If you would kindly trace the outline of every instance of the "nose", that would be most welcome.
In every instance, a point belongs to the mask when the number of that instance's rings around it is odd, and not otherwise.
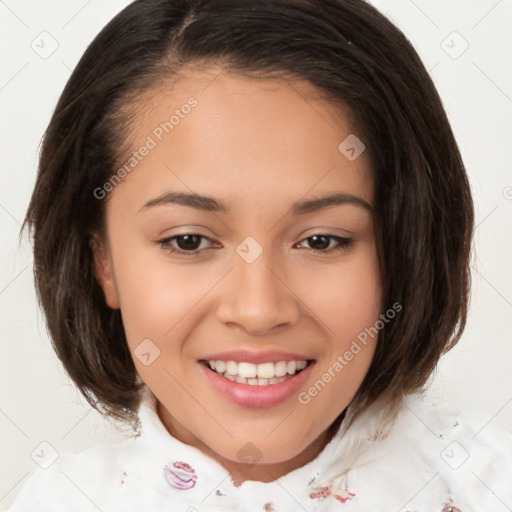
[[[235,253],[233,261],[235,267],[229,274],[229,278],[221,290],[221,298],[217,311],[217,316],[219,320],[228,326],[238,328],[251,335],[256,336],[267,335],[285,327],[289,327],[297,323],[300,315],[299,300],[294,294],[286,278],[283,278],[267,251],[263,252],[253,263],[247,263]]]

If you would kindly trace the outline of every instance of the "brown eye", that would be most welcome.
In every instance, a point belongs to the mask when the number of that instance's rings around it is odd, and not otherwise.
[[[206,236],[190,233],[192,234],[186,234],[169,237],[157,242],[168,252],[188,256],[197,256],[203,251],[211,248],[211,240]],[[206,241],[206,246],[204,246],[203,241]]]
[[[323,234],[318,234],[309,237],[300,242],[299,246],[305,242],[308,242],[309,247],[304,247],[318,252],[322,252],[327,253],[336,250],[346,249],[352,244],[353,240],[348,238],[341,237],[333,235]]]
[[[183,235],[175,237],[177,244],[178,248],[186,251],[195,250],[199,247],[201,240],[202,236],[193,234],[191,235]]]
[[[320,235],[315,235],[307,239],[308,240],[311,247],[312,248],[316,250],[323,250],[327,249],[330,245],[330,239],[328,236]]]

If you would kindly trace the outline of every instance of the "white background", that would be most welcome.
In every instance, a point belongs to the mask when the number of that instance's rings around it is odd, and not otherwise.
[[[55,105],[72,69],[89,43],[107,22],[128,2],[124,0],[0,0],[0,105],[1,109],[0,166],[0,322],[1,327],[0,384],[0,510],[6,509],[36,466],[30,454],[45,440],[59,452],[76,451],[126,435],[104,420],[84,402],[66,376],[52,349],[34,294],[30,245],[24,240],[19,247],[17,237],[34,184],[40,140]],[[438,87],[468,169],[476,206],[475,258],[473,264],[473,295],[468,325],[460,343],[440,364],[428,394],[482,415],[482,428],[491,420],[512,431],[512,270],[512,175],[509,156],[512,143],[512,75],[510,50],[512,46],[512,0],[453,0],[442,2],[431,0],[373,0],[374,4],[403,30],[415,46]],[[52,55],[42,58],[33,48],[52,50],[52,45],[58,46]]]

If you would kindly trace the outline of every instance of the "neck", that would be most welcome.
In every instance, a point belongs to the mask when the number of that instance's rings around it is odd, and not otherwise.
[[[293,471],[309,463],[317,457],[331,440],[337,431],[343,418],[343,413],[335,421],[335,422],[301,453],[289,460],[280,463],[268,464],[259,464],[249,465],[241,463],[237,463],[227,459],[224,459],[217,454],[212,453],[212,457],[214,458],[229,472],[234,485],[239,486],[246,481],[272,482]]]
[[[345,414],[345,411],[312,443],[303,451],[291,459],[282,462],[269,464],[251,464],[236,462],[221,456],[189,432],[172,417],[161,403],[157,401],[157,411],[161,421],[172,436],[184,443],[199,449],[205,454],[215,460],[228,471],[235,486],[239,486],[246,481],[272,482],[314,460],[331,440],[339,428]]]

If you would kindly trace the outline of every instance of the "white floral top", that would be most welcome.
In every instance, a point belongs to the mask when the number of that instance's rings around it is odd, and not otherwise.
[[[342,424],[338,432],[315,460],[271,483],[247,481],[236,487],[224,467],[200,451],[173,438],[164,427],[156,412],[154,395],[147,390],[139,412],[142,427],[141,435],[117,444],[95,447],[76,454],[63,454],[47,469],[38,468],[29,478],[8,512],[153,512],[164,511],[197,512],[231,511],[264,512],[332,511],[347,512],[510,512],[512,508],[512,436],[493,422],[448,407],[424,403],[418,395],[407,396],[394,421],[381,425],[381,412],[377,406],[370,408],[345,432]]]

